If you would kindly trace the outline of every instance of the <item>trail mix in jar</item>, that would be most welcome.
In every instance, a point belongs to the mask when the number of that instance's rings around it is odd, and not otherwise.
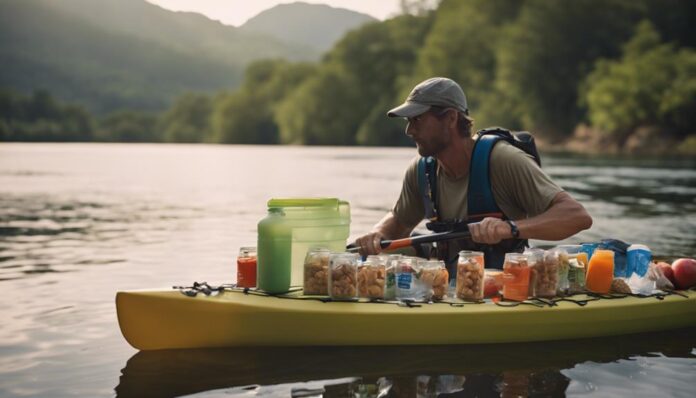
[[[329,294],[332,298],[341,299],[350,299],[357,298],[357,255],[349,253],[333,253],[330,257],[330,267]]]
[[[456,296],[461,299],[475,301],[482,300],[484,296],[484,256],[482,252],[463,251],[459,253],[459,258],[457,266],[456,289]]]
[[[358,288],[360,297],[374,299],[381,299],[385,297],[386,266],[379,258],[371,259],[371,255],[363,264],[358,267]]]
[[[537,297],[550,298],[555,297],[558,288],[559,262],[558,253],[553,251],[546,251],[543,255],[540,261],[536,263],[531,272],[533,276],[534,290],[534,295]]]
[[[434,300],[441,300],[445,298],[447,292],[449,275],[446,269],[443,261],[436,260],[426,261],[421,272],[419,280],[432,290],[432,294],[431,298]]]
[[[303,286],[305,295],[328,295],[329,258],[330,256],[330,251],[325,248],[313,248],[308,251],[305,259],[304,268],[304,284]]]

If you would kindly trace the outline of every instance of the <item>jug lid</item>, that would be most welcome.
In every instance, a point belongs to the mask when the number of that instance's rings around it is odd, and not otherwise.
[[[270,208],[300,207],[338,207],[340,201],[336,198],[273,198],[268,201],[267,206]]]

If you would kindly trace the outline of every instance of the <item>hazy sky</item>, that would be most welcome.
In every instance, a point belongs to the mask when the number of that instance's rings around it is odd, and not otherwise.
[[[200,13],[212,19],[217,20],[229,25],[239,26],[260,12],[281,3],[293,3],[293,0],[280,1],[276,0],[146,0],[165,8],[177,11],[192,11]],[[367,14],[382,20],[397,13],[399,9],[399,0],[302,0],[308,3],[322,3],[337,7],[349,9]]]

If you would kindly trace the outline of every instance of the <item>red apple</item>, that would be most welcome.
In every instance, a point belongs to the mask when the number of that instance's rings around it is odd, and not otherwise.
[[[676,283],[673,270],[669,263],[663,262],[658,262],[657,265],[664,275],[672,284],[672,285],[676,287]]]
[[[674,273],[674,277],[676,282],[675,286],[679,289],[687,289],[693,286],[696,286],[696,260],[692,259],[684,258],[675,260],[672,264],[672,269]]]

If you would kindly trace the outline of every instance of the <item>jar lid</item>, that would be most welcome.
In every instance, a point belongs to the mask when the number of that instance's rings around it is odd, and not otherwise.
[[[266,203],[269,208],[299,207],[330,207],[337,208],[339,204],[339,200],[336,198],[272,198]]]

